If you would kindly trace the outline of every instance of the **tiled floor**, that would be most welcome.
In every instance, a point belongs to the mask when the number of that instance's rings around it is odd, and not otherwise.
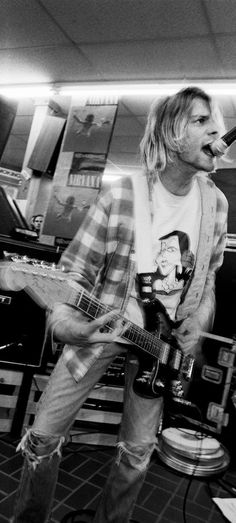
[[[234,497],[220,486],[215,476],[214,482],[207,477],[202,479],[182,474],[163,464],[155,454],[134,511],[133,518],[140,523],[220,523],[227,521],[212,500],[210,495],[224,497]],[[72,511],[82,508],[94,509],[98,502],[102,487],[106,479],[114,451],[114,447],[102,447],[80,444],[76,443],[65,447],[59,475],[52,518],[53,523],[59,523],[64,515]],[[5,523],[9,520],[19,479],[22,462],[21,456],[15,452],[16,441],[12,440],[7,434],[0,434],[0,523]],[[232,463],[221,478],[226,486],[225,480],[236,486],[236,465]]]

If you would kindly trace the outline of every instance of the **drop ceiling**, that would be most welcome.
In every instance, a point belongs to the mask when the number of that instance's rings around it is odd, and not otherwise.
[[[143,80],[223,79],[235,79],[236,48],[235,44],[236,22],[236,0],[0,0],[0,57],[1,73],[0,84],[6,83],[57,82]]]
[[[55,85],[83,82],[162,81],[173,81],[194,83],[194,81],[236,81],[236,0],[0,0],[0,85],[17,84],[49,83]],[[121,162],[120,154],[123,163],[136,156],[137,142],[142,133],[147,112],[151,98],[131,100],[127,98],[122,100],[115,138],[111,152],[111,162]],[[221,99],[227,128],[236,126],[236,92],[234,96]],[[233,158],[236,158],[236,150],[232,145]],[[24,120],[26,125],[27,115],[23,113]]]

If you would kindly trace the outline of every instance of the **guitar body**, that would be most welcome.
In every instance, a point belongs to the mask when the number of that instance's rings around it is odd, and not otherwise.
[[[160,397],[164,395],[164,391],[166,386],[166,370],[164,365],[160,364],[158,359],[154,359],[149,356],[141,356],[138,356],[139,364],[138,371],[134,380],[133,387],[135,393],[140,396],[151,399]]]
[[[187,380],[191,379],[194,358],[184,357],[171,334],[172,327],[163,305],[155,298],[145,304],[145,314],[146,320],[145,330],[131,322],[120,313],[104,327],[112,332],[116,321],[120,321],[123,327],[122,337],[130,344],[133,352],[137,353],[139,361],[139,368],[133,386],[136,393],[144,397],[151,398],[170,395],[180,396],[183,392],[178,390],[179,378],[181,373]],[[68,303],[79,310],[90,319],[94,319],[112,310],[90,294],[79,284],[71,279],[69,274],[55,267],[40,261],[27,259],[13,255],[10,260],[0,263],[0,285],[3,289],[17,291],[24,289],[38,305],[46,309],[52,309],[56,303]]]
[[[145,329],[153,334],[165,343],[168,348],[167,349],[164,359],[153,358],[148,355],[138,353],[139,368],[134,381],[133,387],[136,394],[150,399],[160,397],[168,393],[171,387],[170,384],[174,379],[178,381],[179,368],[177,369],[170,364],[173,357],[173,348],[175,349],[174,353],[176,356],[176,350],[178,353],[179,359],[181,359],[181,351],[179,350],[175,341],[171,334],[172,326],[164,307],[158,299],[153,299],[144,304],[145,320]]]

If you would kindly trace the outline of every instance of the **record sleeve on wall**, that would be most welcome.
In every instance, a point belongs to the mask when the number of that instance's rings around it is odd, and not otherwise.
[[[101,178],[105,168],[106,158],[104,154],[98,154],[74,153],[71,168],[69,174],[68,181],[67,185],[74,186],[81,186],[95,188],[99,188],[101,185]]]
[[[84,218],[88,210],[98,194],[98,190],[93,188],[85,187],[54,186],[52,192],[44,224],[42,233],[46,235],[51,235],[57,237],[72,239],[76,233]]]
[[[63,151],[66,152],[72,151],[74,152],[106,154],[108,150],[111,137],[117,109],[117,105],[90,105],[84,106],[72,105],[70,112],[66,130],[65,141],[64,140]]]

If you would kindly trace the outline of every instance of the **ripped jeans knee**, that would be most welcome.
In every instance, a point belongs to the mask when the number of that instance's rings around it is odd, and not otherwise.
[[[117,446],[118,448],[118,453],[116,463],[119,467],[121,461],[125,460],[128,461],[131,467],[141,472],[145,471],[148,468],[152,454],[155,448],[155,442],[143,445],[137,445],[126,442],[120,441]]]
[[[41,463],[46,460],[50,461],[52,457],[56,455],[61,459],[61,448],[65,440],[65,436],[54,436],[41,433],[38,433],[32,429],[28,429],[18,445],[15,451],[21,451],[23,456],[25,457],[29,465],[34,469]]]

